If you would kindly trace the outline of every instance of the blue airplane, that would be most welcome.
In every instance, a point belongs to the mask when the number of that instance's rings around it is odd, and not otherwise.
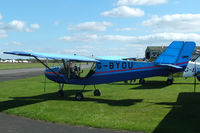
[[[75,100],[83,100],[83,91],[86,85],[94,85],[95,90],[94,91],[94,96],[100,96],[101,94],[100,90],[96,89],[95,85],[99,84],[129,80],[140,79],[140,84],[145,82],[144,78],[156,76],[168,76],[167,83],[172,85],[173,81],[173,74],[175,73],[184,71],[191,57],[195,47],[195,42],[173,41],[163,53],[153,62],[131,61],[127,57],[113,56],[101,56],[93,58],[83,57],[85,56],[71,55],[67,55],[51,54],[43,53],[21,52],[17,51],[9,52],[4,52],[4,54],[10,54],[22,56],[26,56],[33,57],[41,63],[46,67],[45,75],[48,79],[53,81],[59,84],[59,90],[58,92],[59,96],[63,96],[64,94],[63,88],[65,84],[69,84],[84,85],[83,90],[75,95]],[[53,59],[62,61],[62,66],[50,67],[39,58]]]

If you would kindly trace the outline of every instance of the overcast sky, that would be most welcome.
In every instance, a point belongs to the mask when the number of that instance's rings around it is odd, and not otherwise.
[[[200,0],[56,0],[2,0],[0,3],[0,58],[10,58],[11,56],[1,54],[4,51],[27,51],[66,54],[76,54],[88,56],[93,55],[91,54],[100,56],[105,55],[117,55],[135,57],[144,57],[146,46],[153,45],[168,46],[173,40],[190,41],[195,41],[199,46],[200,40]]]

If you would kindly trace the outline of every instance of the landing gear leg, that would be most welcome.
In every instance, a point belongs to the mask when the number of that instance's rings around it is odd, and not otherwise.
[[[83,92],[85,88],[85,84],[82,90],[83,91],[78,92],[77,94],[76,92],[75,99],[76,100],[78,100],[79,101],[83,99],[84,97],[82,92]]]
[[[97,90],[95,84],[94,86],[95,90],[94,91],[94,96],[101,96],[101,92],[98,88]]]
[[[59,88],[58,95],[59,97],[63,97],[64,95],[64,91],[63,90],[64,84],[59,83]]]
[[[167,85],[169,85],[173,84],[174,79],[172,74],[171,73],[168,77],[167,82],[166,80]]]

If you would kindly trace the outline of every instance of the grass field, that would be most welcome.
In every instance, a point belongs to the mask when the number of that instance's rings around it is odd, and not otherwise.
[[[44,76],[39,77],[35,77],[12,81],[0,82],[0,111],[11,114],[47,121],[62,123],[66,123],[74,125],[79,125],[124,130],[141,131],[157,133],[189,133],[200,133],[200,128],[199,124],[200,116],[200,95],[199,90],[194,95],[193,90],[193,78],[186,79],[180,78],[176,78],[174,84],[169,86],[164,85],[166,78],[160,77],[150,78],[146,79],[147,81],[146,85],[130,84],[125,85],[123,82],[119,82],[110,84],[97,85],[96,87],[100,89],[102,93],[102,96],[98,97],[93,96],[93,86],[88,86],[84,95],[85,99],[82,101],[74,101],[74,94],[81,89],[82,86],[71,85],[65,86],[65,97],[63,98],[57,97],[57,84],[48,81],[46,92],[43,89],[43,82]],[[198,83],[197,88],[200,87]]]
[[[44,68],[44,66],[40,63],[0,63],[0,70],[4,70],[15,69],[30,68]],[[48,64],[51,66],[53,66],[53,63]]]

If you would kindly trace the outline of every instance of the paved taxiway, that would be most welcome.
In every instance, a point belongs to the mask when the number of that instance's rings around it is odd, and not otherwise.
[[[8,115],[3,113],[0,113],[0,133],[144,133],[142,132],[135,132],[123,131],[109,130],[105,129],[101,129],[86,127],[76,126],[72,126],[65,124],[58,124],[47,122],[20,117],[12,115]],[[25,69],[5,70],[0,70],[0,81],[14,80],[18,79],[25,78],[29,77],[42,75],[44,73],[44,69],[38,68],[32,68],[30,69]]]
[[[34,120],[26,118],[0,113],[0,132],[3,133],[143,133],[141,132],[137,132],[119,131],[105,129],[101,129],[86,127],[76,126],[72,126],[65,124],[58,124],[47,122],[36,120]]]
[[[0,81],[4,81],[13,80],[24,78],[35,76],[43,75],[44,73],[44,68],[31,68],[27,69],[21,69],[5,70],[0,70]]]

